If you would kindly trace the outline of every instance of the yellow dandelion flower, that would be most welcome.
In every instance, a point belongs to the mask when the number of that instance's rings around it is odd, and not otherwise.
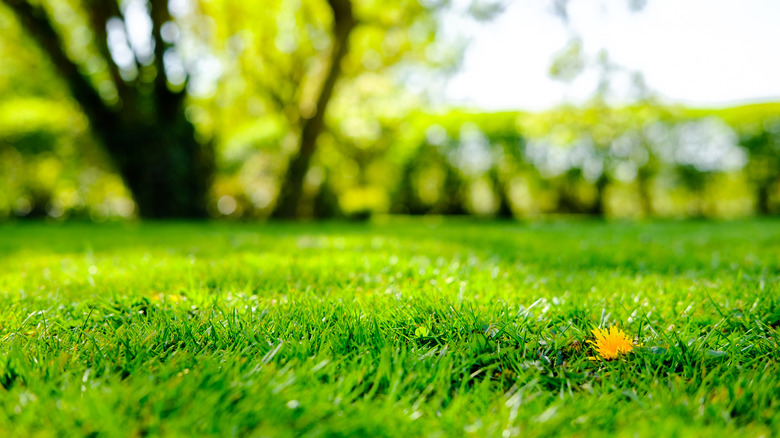
[[[616,359],[619,355],[631,352],[634,347],[631,339],[623,331],[613,325],[609,330],[595,329],[592,332],[596,339],[595,341],[586,341],[592,345],[602,358],[608,360]]]

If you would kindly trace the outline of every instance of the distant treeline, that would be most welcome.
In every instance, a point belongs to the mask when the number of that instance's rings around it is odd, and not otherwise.
[[[768,103],[713,110],[689,109],[648,103],[617,108],[596,104],[583,108],[566,107],[540,113],[510,112],[489,113],[454,110],[439,113],[417,112],[351,126],[349,120],[332,121],[322,137],[305,179],[302,213],[310,217],[364,217],[374,214],[464,214],[521,218],[552,214],[579,214],[615,217],[729,217],[780,212],[780,103]],[[131,217],[138,213],[128,190],[90,134],[87,123],[79,113],[43,100],[6,101],[0,109],[0,217],[89,217],[97,219]],[[266,119],[246,131],[221,140],[217,146],[217,170],[208,201],[209,213],[218,218],[267,218],[284,183],[279,169],[285,134]]]
[[[614,108],[598,105],[585,108],[562,108],[542,113],[474,113],[455,111],[439,115],[417,115],[413,120],[415,135],[403,139],[400,148],[409,148],[390,211],[423,214],[432,212],[445,214],[458,213],[522,217],[544,214],[567,213],[620,217],[726,217],[775,213],[778,209],[780,166],[780,103],[767,103],[715,110],[678,108],[647,104]]]
[[[425,89],[457,68],[464,45],[441,30],[443,13],[467,22],[488,20],[502,9],[479,8],[476,1],[466,11],[454,2],[320,0],[248,2],[218,0],[206,2],[33,0],[0,0],[0,218],[26,217],[151,218],[155,219],[368,217],[374,214],[465,214],[522,218],[553,214],[578,214],[615,217],[727,217],[778,212],[778,142],[780,103],[716,110],[697,110],[664,106],[642,91],[643,103],[616,108],[604,104],[609,77],[586,108],[561,108],[537,114],[510,112],[428,111]]]

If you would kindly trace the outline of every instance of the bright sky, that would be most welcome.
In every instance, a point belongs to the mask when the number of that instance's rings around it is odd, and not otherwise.
[[[714,106],[780,98],[780,0],[649,0],[642,11],[633,14],[628,8],[628,0],[571,0],[569,5],[570,27],[582,38],[586,55],[594,55],[602,48],[607,49],[613,62],[629,69],[642,72],[648,86],[668,101],[704,106]],[[502,15],[488,23],[468,26],[458,22],[459,31],[473,37],[460,71],[447,85],[444,96],[448,103],[494,109],[544,109],[562,102],[581,102],[595,90],[598,75],[594,72],[586,73],[569,86],[547,77],[551,55],[561,50],[573,34],[551,10],[551,0],[509,0],[509,5]]]

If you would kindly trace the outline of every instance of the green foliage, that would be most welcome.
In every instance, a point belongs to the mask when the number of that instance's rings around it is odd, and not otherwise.
[[[0,313],[0,433],[11,436],[264,435],[287,436],[497,436],[602,435],[633,436],[732,434],[774,436],[780,432],[777,328],[780,323],[777,247],[780,231],[777,222],[614,224],[590,222],[554,222],[526,226],[508,223],[434,222],[429,220],[357,225],[117,224],[100,226],[72,223],[54,227],[26,222],[0,226],[0,286],[5,304]],[[590,329],[618,325],[644,346],[614,362],[591,361]]]
[[[585,63],[581,38],[575,38],[570,41],[565,48],[558,53],[554,55],[548,73],[551,77],[564,82],[570,82],[580,75],[585,68]]]
[[[59,219],[74,216],[89,217],[98,220],[114,217],[130,217],[134,206],[121,181],[107,164],[106,158],[87,133],[87,125],[82,115],[67,104],[54,104],[47,99],[35,98],[7,99],[0,103],[0,165],[4,170],[0,175],[0,218],[11,216],[48,217]]]
[[[96,2],[42,1],[68,56],[109,108],[99,114],[122,113],[122,129],[110,129],[92,120],[89,127],[68,97],[66,84],[6,8],[0,8],[0,53],[4,63],[0,73],[0,161],[7,172],[0,176],[0,217],[32,215],[122,217],[140,213],[128,191],[145,193],[163,205],[177,193],[208,191],[208,212],[216,217],[267,218],[276,207],[281,189],[289,185],[288,164],[301,150],[304,129],[316,114],[328,114],[313,136],[316,147],[303,171],[301,210],[307,217],[363,217],[384,213],[457,214],[522,218],[567,213],[626,218],[657,217],[734,217],[780,213],[780,104],[768,103],[721,109],[696,109],[665,106],[649,98],[623,107],[606,106],[604,96],[579,109],[566,106],[535,114],[518,111],[490,113],[466,109],[430,110],[424,97],[407,89],[419,75],[445,71],[458,63],[460,45],[441,36],[436,15],[451,2],[352,1],[356,25],[349,35],[349,49],[341,63],[332,98],[321,111],[317,107],[337,40],[333,35],[334,15],[328,0],[272,0],[260,8],[229,1],[210,1],[175,10],[166,26],[166,46],[186,72],[141,58],[127,65],[113,63],[101,27],[93,25]],[[573,76],[582,68],[581,47],[575,39],[553,67],[559,77]],[[176,112],[156,107],[152,88],[162,69],[166,74],[159,88],[175,95]],[[94,147],[96,128],[104,142],[121,144],[126,153],[113,153],[110,160]],[[210,144],[215,143],[217,174],[210,187],[205,183],[212,166],[203,164],[202,171],[175,173],[211,161]],[[471,12],[477,20],[488,16],[500,5],[474,1]],[[128,184],[151,161],[164,168]],[[170,188],[170,194],[156,198],[157,185]],[[173,119],[161,123],[158,116],[169,113]],[[164,160],[153,152],[171,150]],[[138,153],[137,144],[148,145],[144,153]],[[186,181],[176,186],[174,173]],[[154,177],[156,184],[142,183]]]
[[[335,20],[328,2],[321,0],[268,2],[260,9],[231,2],[209,2],[202,12],[216,23],[215,31],[209,35],[213,49],[224,67],[216,99],[206,102],[213,129],[224,145],[225,166],[216,187],[216,195],[247,201],[241,210],[252,216],[267,216],[276,206],[268,200],[294,181],[285,180],[285,163],[294,159],[303,150],[304,132],[308,123],[321,112],[326,113],[325,126],[316,136],[317,150],[308,169],[316,177],[306,179],[305,204],[334,191],[354,200],[359,192],[377,192],[387,181],[368,181],[347,169],[357,167],[363,175],[368,163],[387,150],[388,123],[395,128],[406,113],[423,101],[403,89],[398,73],[405,69],[437,69],[453,64],[459,52],[437,38],[436,10],[444,6],[434,2],[424,5],[416,1],[351,1],[356,24],[347,37],[348,51],[341,61],[332,99],[320,100],[323,88],[331,71],[335,47],[340,43],[334,33]],[[356,181],[341,181],[339,175],[352,175]],[[384,202],[378,200],[368,207],[373,211]],[[364,208],[359,200],[356,209]]]

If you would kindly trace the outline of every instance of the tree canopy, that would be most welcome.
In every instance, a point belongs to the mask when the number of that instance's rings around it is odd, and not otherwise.
[[[613,64],[607,53],[587,56],[576,38],[553,58],[550,74],[567,82],[586,69],[598,69],[601,79],[595,98],[584,107],[565,106],[538,113],[515,111],[493,112],[454,108],[436,109],[423,93],[415,92],[421,79],[439,78],[458,64],[463,46],[441,31],[442,14],[453,14],[454,3],[444,1],[324,0],[272,0],[260,8],[232,1],[153,1],[1,0],[0,73],[0,161],[7,170],[1,177],[0,215],[65,217],[70,214],[91,216],[291,218],[341,216],[364,217],[375,213],[468,214],[524,217],[555,212],[616,216],[722,216],[778,212],[780,168],[777,104],[761,104],[717,110],[701,110],[664,105],[637,81],[637,101],[619,106],[609,100],[611,75],[634,73]],[[459,12],[480,21],[500,11],[500,3],[474,2]]]

